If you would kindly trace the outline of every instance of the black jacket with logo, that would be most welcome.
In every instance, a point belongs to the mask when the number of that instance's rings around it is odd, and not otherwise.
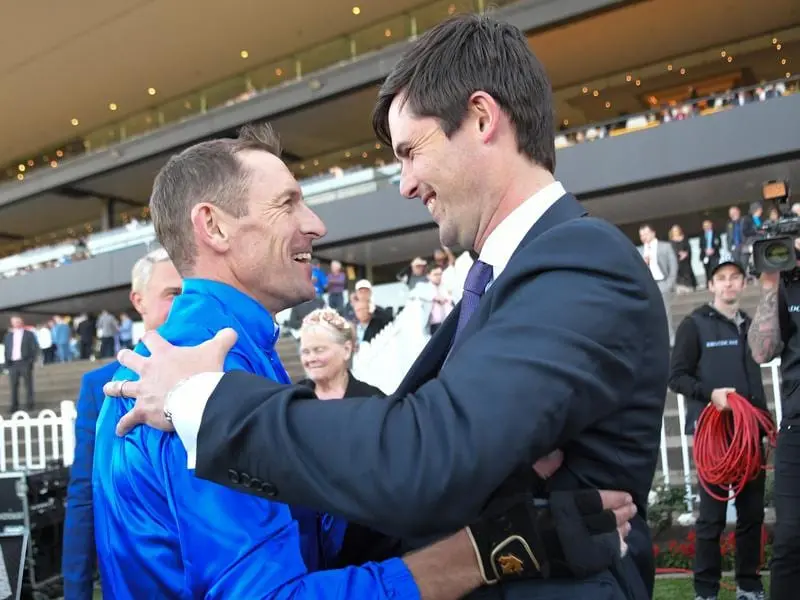
[[[717,388],[733,388],[758,408],[766,409],[766,399],[763,387],[761,368],[753,359],[747,343],[747,333],[751,318],[741,310],[738,323],[726,317],[709,304],[698,308],[683,320],[676,333],[670,368],[669,388],[676,393],[684,395],[687,401],[687,433],[693,433],[695,423],[701,412],[709,402],[712,391]]]

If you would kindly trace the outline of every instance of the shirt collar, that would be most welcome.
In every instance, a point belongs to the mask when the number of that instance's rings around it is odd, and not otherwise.
[[[555,181],[537,192],[526,200],[502,221],[487,238],[480,254],[480,260],[493,266],[493,280],[497,279],[505,268],[516,249],[530,230],[546,211],[567,192],[559,181]]]
[[[224,307],[224,311],[238,320],[251,338],[259,347],[265,350],[273,350],[280,332],[271,313],[252,297],[227,284],[206,279],[188,278],[183,280],[182,295],[190,295],[195,294],[216,299]]]

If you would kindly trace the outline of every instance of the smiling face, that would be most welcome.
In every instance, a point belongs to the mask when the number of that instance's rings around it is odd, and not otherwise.
[[[327,232],[320,218],[304,203],[299,185],[283,162],[278,157],[263,151],[244,151],[237,155],[249,175],[246,214],[238,218],[223,214],[228,245],[225,259],[232,274],[245,290],[258,299],[274,313],[315,297],[315,290],[311,277],[311,260],[312,242]]]
[[[402,94],[396,96],[389,110],[388,121],[395,152],[402,165],[400,191],[406,198],[420,198],[439,227],[441,243],[445,246],[459,245],[471,249],[476,239],[481,219],[482,207],[478,182],[484,171],[480,158],[481,148],[474,137],[469,135],[471,120],[468,116],[461,128],[448,138],[434,117],[417,117],[411,111]]]
[[[321,327],[310,327],[301,332],[300,345],[301,361],[307,376],[313,381],[329,381],[339,376],[345,371],[352,352],[352,346],[351,342],[338,343],[330,333]]]

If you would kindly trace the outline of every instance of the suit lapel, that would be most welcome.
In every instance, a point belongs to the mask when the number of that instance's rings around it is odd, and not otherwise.
[[[586,216],[588,213],[572,194],[565,194],[545,212],[532,227],[512,254],[511,258],[503,274],[513,267],[514,259],[524,247],[549,230],[569,220]],[[476,312],[470,319],[453,348],[452,352],[456,351],[458,347],[476,331],[480,320],[476,318],[479,310],[489,302],[496,287],[496,281],[493,281],[490,287],[483,296]],[[499,280],[502,280],[502,273]]]
[[[436,377],[451,349],[451,343],[455,334],[462,303],[459,302],[444,321],[415,361],[398,387],[396,394],[403,395],[413,392],[424,383]],[[550,229],[569,220],[586,216],[587,212],[572,194],[565,194],[545,212],[529,231],[513,253],[507,269],[511,266],[516,256],[522,248]],[[477,327],[475,314],[466,327],[452,351],[473,333]],[[489,297],[496,288],[494,281],[484,297]],[[485,299],[481,299],[481,305],[485,305]]]

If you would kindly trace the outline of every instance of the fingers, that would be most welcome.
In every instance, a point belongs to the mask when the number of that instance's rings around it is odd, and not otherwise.
[[[158,354],[169,350],[173,346],[168,342],[155,330],[152,330],[145,332],[141,339],[142,343],[147,347],[151,354]]]
[[[124,393],[124,397],[137,398],[139,394],[139,381],[121,380],[118,381],[112,381],[104,385],[103,390],[105,395],[111,397],[123,397],[123,391]]]
[[[134,427],[145,422],[145,417],[144,412],[138,406],[134,406],[134,408],[122,417],[118,423],[116,429],[116,434],[119,436],[123,436]]]
[[[546,479],[552,476],[560,467],[563,462],[563,454],[560,450],[556,450],[540,459],[534,464],[533,468],[541,478]]]
[[[120,351],[117,358],[122,365],[141,375],[143,370],[149,359],[128,349]]]
[[[222,370],[226,356],[237,341],[238,337],[237,333],[232,328],[226,328],[219,331],[212,339],[205,342],[199,346],[206,352],[215,358],[219,365],[219,370]]]
[[[602,509],[609,509],[613,510],[632,503],[633,501],[631,495],[625,492],[613,490],[600,490],[599,494],[602,505]]]
[[[637,510],[636,505],[631,503],[612,510],[615,517],[618,528],[627,523],[637,514]]]

